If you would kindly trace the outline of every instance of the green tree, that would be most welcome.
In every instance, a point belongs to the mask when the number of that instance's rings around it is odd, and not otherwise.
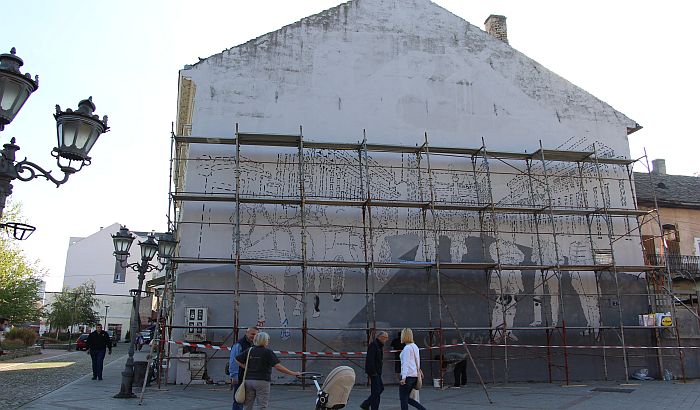
[[[86,324],[92,326],[99,322],[98,312],[96,310],[100,302],[95,298],[95,287],[94,282],[88,281],[77,287],[72,289],[64,288],[61,293],[56,293],[52,302],[49,307],[48,319],[52,327],[58,329],[63,328],[67,328],[76,324]]]
[[[7,317],[11,323],[17,324],[39,320],[42,315],[41,297],[40,293],[43,273],[37,268],[36,263],[29,262],[18,245],[17,241],[10,236],[4,230],[0,230],[0,317]],[[19,204],[14,203],[6,207],[0,222],[12,221],[21,222],[21,210]]]

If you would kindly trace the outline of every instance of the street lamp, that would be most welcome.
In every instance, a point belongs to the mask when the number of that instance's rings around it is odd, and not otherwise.
[[[104,328],[107,329],[108,329],[107,320],[108,314],[108,310],[110,307],[110,305],[105,305],[105,313]]]
[[[114,398],[133,398],[137,396],[131,391],[134,377],[134,366],[133,361],[134,347],[138,330],[137,326],[143,282],[145,278],[145,273],[155,270],[161,271],[168,266],[176,248],[177,242],[171,232],[161,234],[157,241],[154,233],[149,234],[146,240],[138,243],[141,249],[141,262],[128,264],[129,251],[135,236],[123,225],[118,232],[112,236],[115,250],[114,255],[121,266],[130,268],[138,273],[138,289],[132,291],[132,295],[135,299],[131,314],[130,329],[131,338],[127,361],[123,372],[120,392]],[[158,254],[158,264],[153,266],[150,262]]]
[[[59,186],[67,181],[69,177],[91,163],[89,153],[100,135],[109,130],[106,115],[100,120],[98,116],[93,114],[96,108],[92,101],[92,96],[87,99],[80,101],[76,111],[69,109],[63,112],[57,104],[55,115],[58,145],[52,151],[52,156],[56,157],[58,167],[64,175],[60,180],[38,165],[26,159],[16,162],[16,152],[21,149],[15,142],[15,138],[11,138],[9,144],[4,144],[0,154],[0,218],[6,203],[6,199],[12,194],[12,182],[16,179],[22,181],[29,181],[39,176]],[[9,53],[0,54],[0,131],[4,130],[5,126],[11,123],[31,94],[38,89],[38,75],[33,80],[29,73],[21,74],[20,69],[24,61],[16,55],[16,51],[13,47]],[[16,239],[26,239],[35,228],[29,225],[13,223],[0,224],[0,228],[11,228]]]

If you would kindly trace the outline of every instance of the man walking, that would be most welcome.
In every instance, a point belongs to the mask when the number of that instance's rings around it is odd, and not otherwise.
[[[464,354],[464,357],[460,356],[460,360],[456,362],[453,372],[454,378],[454,384],[453,388],[457,388],[458,390],[462,386],[466,386],[467,382],[467,369],[466,354]]]
[[[112,342],[108,333],[103,330],[101,324],[97,324],[95,331],[91,332],[88,337],[86,343],[88,348],[87,352],[90,354],[92,361],[92,369],[93,375],[92,380],[103,380],[103,363],[107,348],[109,351],[110,356],[112,352]]]
[[[384,389],[382,378],[383,356],[383,348],[388,339],[388,332],[381,331],[378,332],[375,340],[368,346],[365,364],[365,372],[370,380],[370,396],[359,406],[363,409],[379,410],[380,396]]]
[[[235,358],[252,346],[253,340],[259,331],[258,327],[249,327],[246,331],[245,335],[232,346],[230,355],[229,366],[229,372],[233,386],[234,395],[237,390],[243,377],[243,374]],[[242,404],[237,404],[234,398],[233,403],[232,410],[243,410],[244,408]]]

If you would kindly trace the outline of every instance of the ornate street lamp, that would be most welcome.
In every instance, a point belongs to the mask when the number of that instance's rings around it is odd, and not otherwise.
[[[122,267],[130,268],[138,273],[138,288],[131,291],[134,302],[130,324],[130,330],[131,338],[127,361],[123,372],[120,392],[114,398],[135,398],[132,388],[134,376],[134,364],[133,359],[136,336],[139,329],[137,327],[143,283],[146,273],[155,270],[161,271],[168,266],[174,254],[177,242],[171,232],[163,234],[156,240],[155,233],[148,234],[146,241],[139,242],[141,254],[141,262],[128,264],[129,251],[135,236],[123,225],[118,232],[112,235],[114,246],[114,256],[120,263]],[[150,262],[158,255],[158,264],[153,266]]]
[[[106,115],[100,121],[99,116],[93,114],[96,108],[92,101],[92,96],[80,102],[76,111],[69,109],[61,111],[60,106],[56,105],[56,114],[54,114],[57,126],[58,146],[53,149],[52,154],[57,160],[58,167],[64,175],[61,179],[56,178],[40,166],[25,159],[16,163],[16,152],[21,149],[15,142],[15,138],[11,138],[10,143],[4,144],[0,154],[0,215],[1,217],[7,198],[12,194],[13,180],[28,181],[41,176],[59,186],[67,181],[69,176],[81,170],[83,166],[90,165],[91,159],[88,154],[101,134],[109,131]],[[38,89],[38,75],[33,80],[28,73],[22,74],[20,68],[24,61],[16,55],[15,47],[8,53],[0,54],[0,131],[3,131],[6,125],[10,124],[31,94]],[[11,226],[17,239],[26,239],[31,232],[17,234],[17,226]],[[7,224],[0,224],[0,228],[8,228]]]

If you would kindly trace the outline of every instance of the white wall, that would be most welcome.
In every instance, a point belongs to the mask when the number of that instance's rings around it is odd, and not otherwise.
[[[627,129],[636,126],[634,121],[505,44],[427,0],[355,0],[210,57],[179,72],[196,85],[191,135],[201,137],[233,137],[236,122],[241,131],[297,135],[302,124],[305,141],[361,142],[365,129],[368,142],[421,146],[426,131],[431,145],[480,148],[483,137],[488,151],[535,152],[539,147],[589,152],[595,143],[599,156],[628,157]],[[414,259],[461,262],[463,257],[489,261],[477,241],[476,212],[443,212],[439,223],[444,235],[439,244],[418,236],[419,210],[374,209],[373,214],[375,261],[396,262],[416,248]],[[300,304],[280,291],[302,291],[300,269],[244,266],[241,287],[256,294],[241,296],[241,326],[258,323],[271,327],[275,347],[295,349],[300,336],[292,329],[301,325]],[[242,205],[241,250],[242,258],[299,259],[301,250],[298,206]],[[231,258],[235,255],[235,206],[229,203],[189,202],[182,206],[179,216],[180,257]],[[309,327],[363,327],[367,298],[350,292],[364,293],[364,274],[359,269],[311,268],[307,271],[309,292],[341,290],[341,295],[320,294],[319,312],[308,311]],[[307,207],[308,259],[363,261],[361,209]],[[264,148],[243,146],[241,172],[241,195],[298,196],[298,157],[294,148]],[[601,207],[605,196],[610,207],[630,208],[635,204],[629,185],[606,181],[602,194],[593,167],[584,167],[586,194],[581,194],[574,163],[548,163],[554,205]],[[188,147],[184,191],[235,194],[235,147],[193,144]],[[356,153],[327,151],[305,154],[304,161],[315,161],[305,182],[307,192],[326,198],[362,198]],[[392,170],[374,168],[370,190],[374,198],[415,201],[431,197],[415,171],[415,155],[374,154],[369,157],[370,166],[396,166]],[[597,329],[603,319],[615,322],[621,317],[591,295],[601,292],[593,272],[570,272],[564,280],[574,308],[567,312],[572,323]],[[610,248],[605,225],[594,221],[592,246],[587,237],[575,236],[587,231],[585,217],[558,217],[557,222],[560,263],[592,264],[594,248]],[[442,157],[431,164],[444,170],[435,174],[438,201],[475,203],[482,187],[468,179],[469,160]],[[233,290],[234,267],[180,264],[177,275],[179,288]],[[230,295],[178,294],[174,324],[181,324],[184,307],[209,306],[209,325],[226,326],[232,324],[233,299]],[[400,311],[398,302],[375,313],[379,326],[426,326],[429,300],[415,298],[410,315]],[[492,177],[494,203],[528,205],[528,180],[521,175],[502,175]],[[534,235],[529,232],[500,238],[508,252],[502,258],[514,264],[534,264],[518,249],[526,249],[530,258],[536,258]],[[524,328],[534,321],[532,292],[543,292],[532,271],[516,272],[529,296],[520,300],[515,324]],[[471,327],[490,327],[491,305],[476,299],[459,303],[461,320],[472,320]],[[376,270],[371,289],[391,293],[410,272]],[[639,242],[623,240],[614,244],[618,264],[642,265]],[[357,349],[362,333],[326,332],[323,337],[337,348]],[[552,234],[544,234],[543,263],[556,263]],[[506,231],[515,224],[526,230],[529,218],[500,218],[498,229]],[[546,187],[535,181],[536,205],[548,206]],[[557,300],[547,296],[545,313],[556,323]],[[209,340],[231,343],[228,329],[210,332]],[[637,320],[634,311],[647,302],[634,299],[624,321]],[[624,170],[603,166],[604,176],[622,178]],[[492,160],[491,171],[512,172],[511,166]],[[466,282],[484,277],[483,272],[460,272]],[[624,285],[633,292],[640,292],[636,275]],[[613,224],[617,235],[627,231],[623,218]],[[541,177],[543,167],[537,162],[532,170]],[[474,286],[497,290],[485,282]],[[546,293],[558,293],[551,282]],[[545,221],[541,228],[552,231]]]
[[[579,138],[603,138],[620,155],[627,155],[626,129],[635,123],[604,103],[474,26],[429,1],[368,0],[351,2],[303,20],[208,58],[180,72],[196,83],[192,136],[233,136],[236,121],[243,131],[297,134],[303,124],[305,137],[312,140],[361,141],[364,128],[371,142],[400,142],[406,145],[422,144],[423,132],[428,132],[433,145],[480,146],[484,136],[490,149],[535,151],[539,138],[550,148],[558,146],[574,135]]]
[[[105,319],[105,305],[109,305],[107,324],[118,323],[122,324],[122,339],[129,327],[132,304],[132,299],[129,293],[129,289],[136,289],[138,285],[137,272],[127,268],[124,282],[114,282],[115,262],[113,241],[111,235],[115,234],[122,226],[118,223],[114,223],[84,238],[72,237],[67,252],[63,287],[74,288],[88,281],[94,281],[96,297],[101,303],[96,309],[101,322]],[[129,263],[136,263],[140,261],[140,249],[138,245],[139,241],[144,241],[146,237],[136,237],[130,250]],[[153,273],[147,273],[144,283],[153,278]]]

